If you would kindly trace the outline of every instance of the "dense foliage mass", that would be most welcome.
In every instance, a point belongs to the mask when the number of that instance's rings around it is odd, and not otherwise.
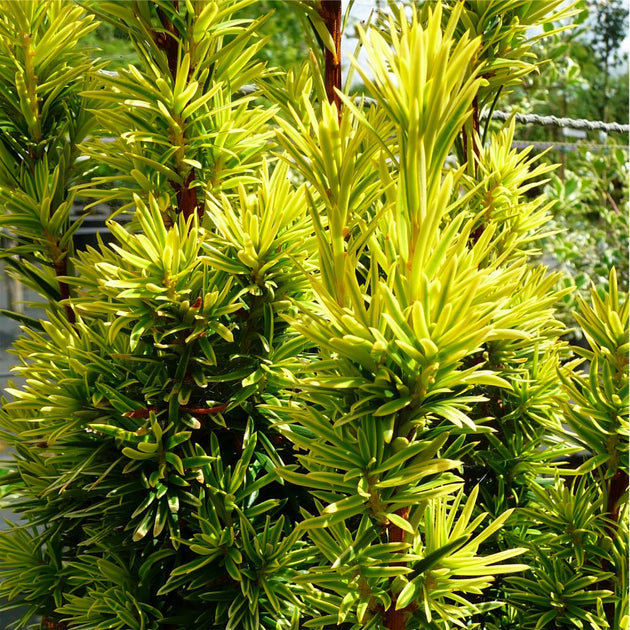
[[[267,16],[247,17],[253,0],[47,1],[5,3],[0,10],[0,224],[16,245],[2,253],[16,275],[46,301],[46,320],[27,320],[15,348],[23,381],[9,388],[0,413],[0,437],[14,448],[9,471],[0,481],[13,491],[7,503],[24,521],[0,534],[0,594],[25,611],[16,626],[25,629],[39,614],[46,628],[81,630],[144,629],[451,629],[627,628],[628,448],[628,299],[612,269],[606,291],[578,301],[578,319],[590,349],[569,348],[555,310],[571,289],[558,289],[559,274],[540,264],[540,243],[551,232],[553,200],[533,193],[553,170],[528,150],[513,149],[514,123],[494,131],[483,122],[482,112],[537,68],[532,46],[572,10],[559,0],[426,3],[421,9],[396,11],[359,30],[365,62],[351,61],[370,99],[358,98],[331,79],[339,61],[340,3],[296,2],[311,42],[323,45],[298,68],[281,74],[261,60]],[[129,38],[139,61],[108,74],[77,45],[101,20]],[[115,206],[110,243],[77,251],[73,238],[81,223],[69,213],[75,196]]]

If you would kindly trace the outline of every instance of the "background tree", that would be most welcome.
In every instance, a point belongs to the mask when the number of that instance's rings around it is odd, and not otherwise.
[[[556,34],[542,38],[537,45],[536,52],[539,59],[544,60],[545,72],[529,74],[510,100],[510,105],[520,111],[530,111],[544,115],[548,114],[595,120],[626,122],[628,118],[627,86],[628,80],[627,54],[622,51],[622,45],[627,33],[628,10],[625,4],[617,0],[601,2],[577,2],[578,13],[565,23],[569,23],[573,26]],[[548,139],[544,129],[533,127],[522,130],[537,139]],[[615,103],[613,108],[608,103]]]
[[[623,109],[623,84],[626,86],[625,94],[627,97],[627,82],[622,80],[624,73],[620,68],[625,62],[626,68],[625,73],[627,77],[627,53],[621,53],[621,45],[627,35],[628,15],[628,6],[620,0],[609,0],[605,2],[598,2],[592,0],[588,1],[589,18],[585,24],[590,28],[590,37],[588,37],[588,46],[594,53],[595,64],[597,71],[592,74],[592,95],[599,95],[593,102],[600,119],[609,121],[610,111],[610,101],[616,97],[619,91],[621,97],[618,102],[620,106],[619,113],[627,115],[622,116],[622,120],[628,120],[628,99],[625,98],[625,109]],[[612,76],[615,71],[619,73],[619,79],[615,81]]]

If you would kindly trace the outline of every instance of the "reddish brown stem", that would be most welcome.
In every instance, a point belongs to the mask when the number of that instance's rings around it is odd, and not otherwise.
[[[479,136],[480,122],[479,107],[478,98],[479,97],[475,96],[472,103],[473,111],[472,119],[473,135],[472,140],[473,144],[472,148],[476,159],[475,166],[475,173],[477,168],[477,164],[480,158]]]
[[[196,187],[192,187],[191,185],[195,178],[195,172],[192,168],[184,184],[176,188],[177,201],[179,211],[183,213],[184,217],[187,219],[196,212],[200,220],[202,219],[204,210],[202,205],[198,204],[197,191]]]
[[[228,404],[224,403],[212,407],[206,408],[197,408],[181,407],[181,410],[190,413],[201,415],[212,415],[223,412],[227,408]]]
[[[470,137],[470,141],[472,145],[471,149],[473,154],[472,158],[473,164],[472,163],[473,172],[476,176],[481,155],[479,144],[479,135],[480,123],[478,98],[475,95],[472,105],[472,133]],[[483,222],[472,232],[471,237],[474,244],[478,241],[486,227]],[[464,148],[466,158],[468,155],[468,137],[464,128],[463,132]]]
[[[619,468],[615,473],[610,482],[608,497],[607,511],[610,516],[612,522],[611,527],[611,534],[615,533],[617,529],[617,524],[619,520],[620,502],[619,502],[621,498],[627,490],[629,481],[628,474]]]
[[[167,58],[167,62],[173,81],[175,81],[178,67],[178,42],[177,33],[175,27],[162,10],[158,8],[157,12],[165,32],[157,33],[154,34],[154,40],[159,48],[165,52]],[[178,0],[173,0],[173,5],[176,12],[178,9]]]
[[[472,103],[472,133],[470,137],[468,136],[466,126],[461,129],[463,147],[464,159],[468,160],[469,139],[472,144],[471,149],[474,155],[473,169],[475,174],[477,171],[477,166],[480,156],[480,148],[477,140],[478,138],[480,127],[480,118],[478,97],[474,96]]]
[[[392,606],[387,612],[386,617],[385,623],[388,630],[406,630],[406,623],[405,619],[406,615],[403,610],[394,610]]]
[[[621,506],[620,501],[623,495],[627,492],[629,479],[628,475],[625,471],[618,469],[610,480],[608,491],[607,508],[607,516],[609,516],[610,521],[607,527],[607,533],[612,538],[618,535],[618,524]],[[604,612],[611,628],[613,627],[615,619],[615,603],[609,602],[604,605]],[[605,571],[615,572],[615,567],[606,559],[602,566]],[[613,577],[609,582],[608,587],[611,591],[615,592],[615,578]]]
[[[384,613],[384,621],[385,627],[389,630],[406,630],[406,621],[411,607],[396,610],[394,600],[391,605]],[[405,532],[406,531],[390,522],[388,529],[389,533],[389,542],[404,542]],[[407,520],[409,516],[410,508],[406,507],[396,511],[397,515]],[[401,562],[396,564],[405,564]]]
[[[194,408],[181,405],[180,410],[184,412],[200,415],[212,415],[220,413],[226,409],[229,403],[221,403],[211,407]],[[134,419],[145,419],[149,417],[152,411],[153,413],[160,411],[156,406],[153,406],[145,408],[128,411],[123,414],[126,417]]]
[[[60,279],[62,277],[67,275],[67,266],[65,258],[62,260],[54,263],[54,267],[60,292],[61,300],[67,301],[64,305],[66,314],[68,321],[72,324],[76,324],[76,314],[67,300],[70,298],[70,292],[68,284]]]
[[[158,16],[165,31],[153,34],[155,43],[166,55],[168,67],[174,84],[177,78],[178,68],[179,42],[177,30],[164,11],[158,8]],[[176,194],[178,210],[187,218],[197,213],[201,221],[204,211],[203,205],[198,203],[197,189],[191,185],[195,179],[195,170],[191,169],[186,179],[182,184],[170,182]],[[173,7],[176,12],[179,5],[178,0],[173,0]]]
[[[341,108],[341,101],[336,90],[341,90],[341,43],[342,9],[341,0],[322,0],[319,13],[326,25],[327,29],[331,35],[334,43],[335,49],[334,51],[325,48],[325,82],[326,94],[329,102],[335,104],[339,112]]]
[[[44,630],[64,630],[68,628],[67,622],[62,621],[49,617],[43,617],[41,623],[41,628]]]

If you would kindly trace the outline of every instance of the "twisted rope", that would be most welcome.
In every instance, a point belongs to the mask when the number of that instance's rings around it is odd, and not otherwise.
[[[553,116],[544,116],[533,114],[513,114],[508,112],[496,111],[492,113],[492,118],[497,120],[506,121],[513,116],[518,123],[525,124],[533,124],[543,126],[549,126],[566,127],[575,129],[600,130],[624,133],[630,132],[630,125],[617,123],[616,122],[608,123],[601,121],[592,121],[584,119],[578,119],[564,118]],[[485,111],[480,117],[487,119],[488,115]]]
[[[505,121],[510,120],[511,116],[515,118],[516,122],[523,124],[531,124],[543,126],[551,126],[564,127],[576,129],[599,130],[622,133],[630,133],[630,125],[615,122],[607,123],[603,121],[593,121],[585,119],[575,119],[550,115],[546,116],[534,114],[522,114],[499,111],[494,111],[491,118],[495,120]],[[376,105],[376,100],[370,97],[355,97],[355,104]],[[484,120],[488,118],[488,111],[483,111],[480,116]]]

